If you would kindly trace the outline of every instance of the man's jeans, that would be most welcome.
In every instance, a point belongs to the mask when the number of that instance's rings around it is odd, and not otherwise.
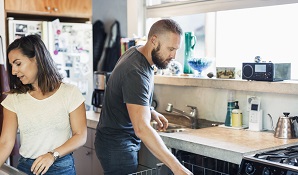
[[[113,148],[113,147],[99,141],[100,137],[96,135],[95,144],[94,143],[97,156],[101,163],[105,175],[125,175],[129,174],[134,173],[137,171],[138,163],[138,151],[133,150],[129,151],[120,150],[119,148],[117,149]]]

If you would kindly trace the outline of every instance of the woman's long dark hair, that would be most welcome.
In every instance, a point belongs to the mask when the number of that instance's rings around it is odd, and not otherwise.
[[[54,91],[55,89],[59,88],[61,82],[63,78],[61,74],[59,73],[55,64],[50,54],[45,45],[41,39],[39,35],[28,35],[15,40],[8,46],[7,53],[7,68],[9,76],[9,80],[10,90],[8,93],[25,93],[29,91],[34,90],[32,84],[23,84],[20,80],[16,75],[12,75],[12,66],[8,60],[8,55],[12,50],[19,49],[23,55],[31,59],[36,59],[37,66],[38,70],[37,75],[38,81],[38,85],[41,90],[43,94]]]

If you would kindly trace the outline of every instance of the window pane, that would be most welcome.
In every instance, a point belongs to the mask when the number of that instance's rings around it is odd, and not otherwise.
[[[194,51],[194,57],[205,57],[205,26],[206,14],[195,14],[197,15],[193,15],[181,16],[172,17],[170,18],[174,20],[178,23],[179,23],[184,33],[187,32],[194,32],[194,33],[196,37],[196,43]],[[180,62],[183,67],[184,57],[184,51],[185,47],[184,46],[184,34],[183,34],[180,47],[177,52],[176,57],[175,59]],[[161,18],[148,18],[146,22],[146,32],[148,35],[149,31],[149,30],[153,23],[160,19]]]
[[[271,61],[274,63],[291,63],[291,79],[298,79],[298,63],[297,59],[298,55],[297,49],[298,45],[298,24],[296,19],[298,15],[298,4],[291,4],[289,5],[284,5],[246,9],[225,11],[217,12],[216,37],[216,66],[227,66],[242,67],[242,62],[254,62],[255,56],[259,56],[266,62]]]

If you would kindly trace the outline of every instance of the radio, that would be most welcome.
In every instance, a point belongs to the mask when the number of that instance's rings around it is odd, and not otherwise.
[[[252,80],[261,81],[278,81],[287,80],[291,79],[291,63],[274,63],[268,62],[270,63],[243,63],[242,66],[242,79]]]

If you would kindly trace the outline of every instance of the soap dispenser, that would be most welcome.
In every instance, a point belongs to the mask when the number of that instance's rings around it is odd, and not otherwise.
[[[234,110],[235,104],[234,97],[234,93],[235,92],[231,91],[229,93],[228,91],[228,96],[227,107],[227,111],[225,121],[225,126],[231,127],[229,126],[231,126],[232,112],[233,108]]]
[[[242,115],[242,112],[239,108],[239,106],[238,101],[235,101],[235,107],[232,111],[232,127],[241,127],[242,125],[242,117],[243,119]]]

